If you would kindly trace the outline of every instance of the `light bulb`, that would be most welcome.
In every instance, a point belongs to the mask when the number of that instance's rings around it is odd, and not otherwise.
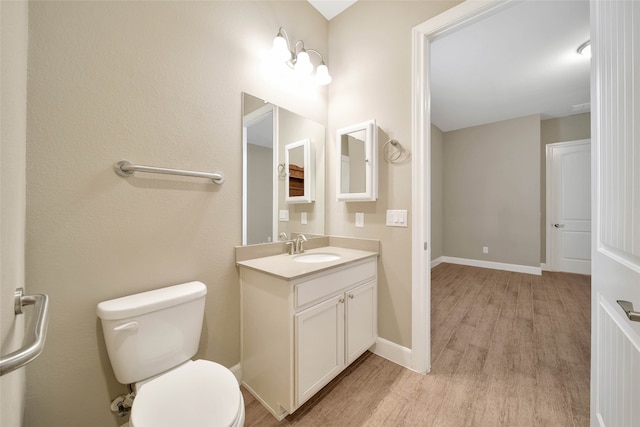
[[[279,34],[274,38],[272,50],[272,54],[275,59],[280,62],[286,62],[291,60],[291,52],[288,47],[286,39]]]
[[[301,74],[306,75],[310,74],[313,70],[313,66],[310,61],[308,53],[304,50],[297,54],[296,62],[294,68],[296,72]]]
[[[316,71],[316,80],[317,84],[321,85],[325,85],[329,84],[332,80],[332,79],[328,72],[328,67],[323,63],[321,63],[318,67]]]

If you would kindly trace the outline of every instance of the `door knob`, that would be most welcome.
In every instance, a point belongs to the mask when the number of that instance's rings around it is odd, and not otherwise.
[[[617,300],[617,302],[622,308],[629,319],[629,320],[634,321],[640,322],[640,312],[638,312],[634,311],[634,308],[632,303],[628,301],[621,300]]]
[[[564,224],[556,224],[558,223],[552,225],[556,228],[563,228],[564,226]]]

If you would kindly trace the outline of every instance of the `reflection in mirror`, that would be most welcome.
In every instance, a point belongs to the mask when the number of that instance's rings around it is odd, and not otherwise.
[[[377,197],[377,131],[375,120],[365,122],[337,130],[338,153],[337,188],[337,201],[375,201]]]
[[[313,163],[313,154],[310,139],[306,139],[285,145],[285,170],[289,172],[285,182],[285,191],[286,197],[285,202],[290,204],[297,203],[310,203],[314,201],[315,197],[315,189]]]
[[[298,233],[309,235],[323,235],[325,218],[324,210],[325,168],[325,130],[324,126],[254,96],[242,93],[243,151],[243,200],[242,245],[265,243],[284,239],[280,237],[284,232],[289,240]],[[308,139],[309,152],[314,154],[310,157],[309,172],[314,174],[309,184],[315,182],[309,190],[309,200],[302,203],[291,204],[287,201],[291,182],[287,180],[290,175],[287,169],[285,155],[287,145]],[[307,184],[307,169],[304,165],[304,157],[300,161],[298,156],[303,156],[303,150],[294,149],[292,154],[294,165],[300,163],[305,170],[304,184]]]
[[[341,146],[341,189],[343,193],[362,193],[366,191],[365,183],[366,175],[364,164],[366,160],[365,151],[365,130],[361,130],[342,135]]]

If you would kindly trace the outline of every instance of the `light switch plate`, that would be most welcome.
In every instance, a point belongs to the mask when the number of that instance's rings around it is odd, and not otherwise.
[[[408,227],[407,210],[386,210],[386,225],[392,227]]]
[[[280,210],[279,213],[279,221],[282,222],[288,222],[289,220],[289,210]]]
[[[364,226],[364,213],[360,212],[357,212],[355,215],[355,226],[358,228],[363,228]]]
[[[301,215],[301,224],[303,225],[307,224],[307,212],[302,212]]]

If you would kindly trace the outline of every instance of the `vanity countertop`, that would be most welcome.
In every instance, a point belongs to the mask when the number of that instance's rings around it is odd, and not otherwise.
[[[237,265],[259,271],[285,279],[290,280],[328,269],[360,260],[370,257],[378,256],[378,252],[333,246],[325,246],[306,250],[300,255],[313,254],[331,254],[340,255],[339,259],[321,262],[306,263],[294,261],[294,259],[297,255],[281,254],[246,260],[237,262]]]

